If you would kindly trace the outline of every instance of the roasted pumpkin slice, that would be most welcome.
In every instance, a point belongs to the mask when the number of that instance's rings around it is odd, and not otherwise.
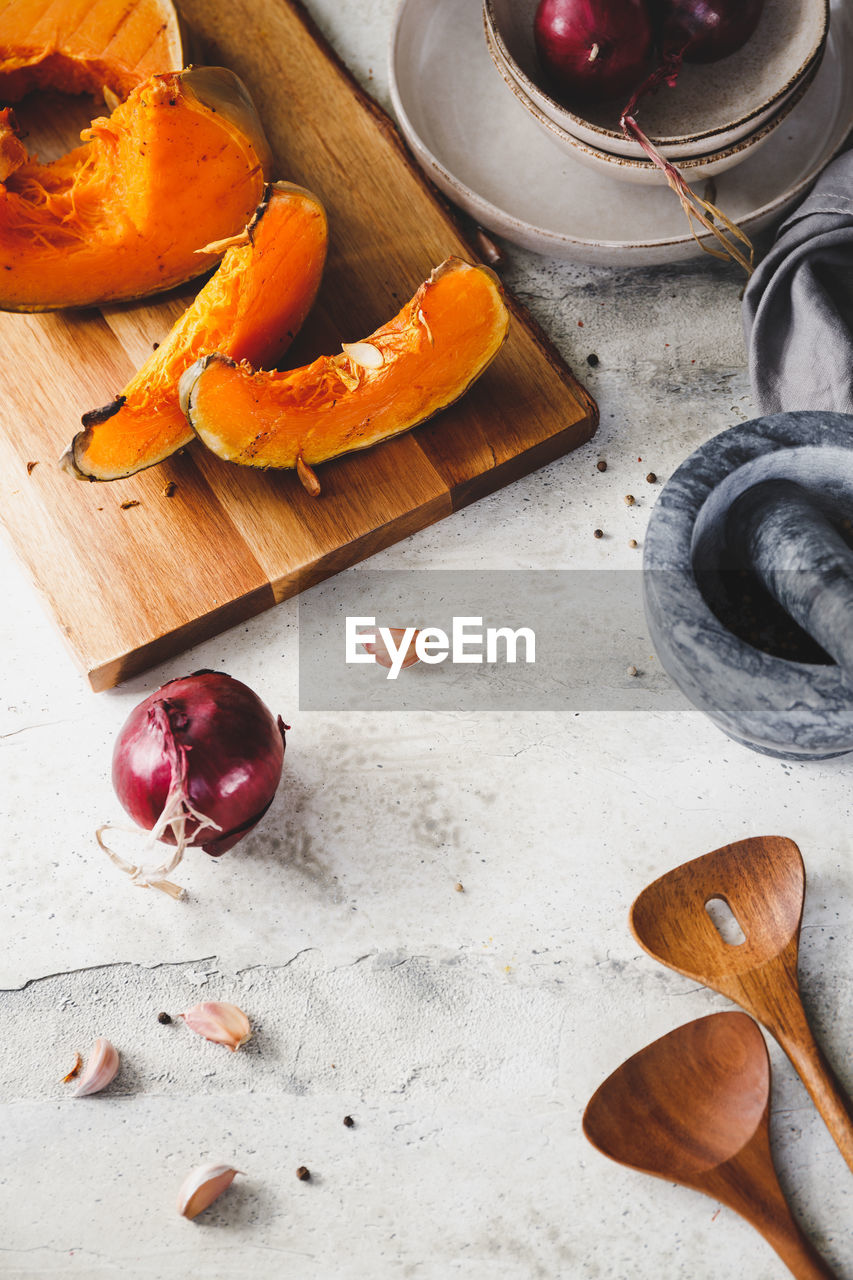
[[[31,311],[132,299],[168,289],[204,272],[219,260],[223,250],[202,251],[202,247],[241,231],[262,197],[270,154],[260,123],[245,88],[233,73],[222,68],[198,68],[149,78],[106,118],[98,118],[81,135],[84,145],[48,166],[31,159],[11,171],[0,189],[0,309]]]
[[[105,86],[121,99],[125,98],[135,86],[153,75],[182,69],[183,53],[177,16],[170,0],[31,0],[7,0],[0,10],[0,98],[7,102],[16,101],[32,90],[50,88],[74,94],[87,92],[100,95]]]
[[[451,257],[435,270],[398,315],[363,341],[344,345],[341,353],[289,372],[259,372],[216,353],[195,363],[181,378],[181,400],[193,429],[210,450],[229,461],[257,467],[296,468],[308,491],[320,492],[311,466],[353,450],[364,448],[412,428],[458,399],[493,360],[507,335],[509,319],[498,280],[490,270]]]
[[[277,364],[313,304],[323,270],[327,241],[327,223],[324,209],[315,195],[301,188],[282,182],[270,186],[250,225],[228,246],[223,262],[163,342],[110,406],[83,415],[84,430],[76,436],[62,464],[82,479],[109,480],[125,477],[162,460],[195,438],[178,401],[178,381],[185,370],[203,353],[215,350],[252,363]]]
[[[18,135],[18,126],[12,108],[5,108],[0,111],[0,183],[5,182],[6,178],[22,166],[27,160],[27,152]]]

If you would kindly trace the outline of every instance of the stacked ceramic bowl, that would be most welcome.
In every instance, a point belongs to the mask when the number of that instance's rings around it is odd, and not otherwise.
[[[754,35],[739,51],[716,63],[699,65],[684,64],[675,90],[664,88],[643,101],[639,121],[662,155],[675,162],[688,181],[711,178],[752,155],[780,126],[809,89],[821,63],[828,34],[829,0],[767,0]],[[486,41],[493,61],[510,91],[538,125],[572,157],[615,178],[640,183],[661,183],[661,175],[636,142],[624,136],[618,126],[623,100],[571,109],[555,97],[538,60],[533,32],[537,0],[483,0]]]

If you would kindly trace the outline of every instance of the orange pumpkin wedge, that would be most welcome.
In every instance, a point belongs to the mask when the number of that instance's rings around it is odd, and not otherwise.
[[[7,177],[21,167],[27,160],[27,152],[18,135],[18,128],[16,119],[12,108],[5,108],[0,111],[0,183],[5,182]]]
[[[9,174],[0,189],[0,309],[29,311],[83,306],[142,297],[165,290],[205,272],[221,258],[222,250],[200,251],[205,246],[239,232],[250,218],[263,193],[270,154],[258,117],[243,85],[232,72],[221,68],[198,68],[149,78],[107,117],[97,119],[81,135],[84,144],[50,165],[28,160]]]
[[[491,363],[507,336],[509,319],[498,280],[490,270],[450,257],[436,269],[396,317],[362,341],[344,345],[341,353],[289,372],[258,372],[219,353],[208,355],[189,368],[181,379],[181,401],[194,431],[209,449],[226,460],[255,467],[294,468],[310,493],[320,493],[312,466],[353,450],[365,448],[414,427],[457,400]]]
[[[0,96],[5,102],[16,101],[33,90],[49,88],[72,94],[89,93],[100,95],[105,86],[122,100],[136,85],[153,75],[182,69],[183,53],[177,15],[169,0],[51,0],[7,0],[0,10]]]
[[[278,362],[309,311],[321,280],[327,245],[327,222],[324,208],[314,194],[285,182],[270,185],[249,226],[227,249],[221,265],[165,339],[112,404],[83,415],[84,430],[75,437],[61,464],[81,479],[108,480],[122,478],[161,461],[195,438],[177,398],[179,378],[199,355],[216,349],[236,359],[273,364]]]

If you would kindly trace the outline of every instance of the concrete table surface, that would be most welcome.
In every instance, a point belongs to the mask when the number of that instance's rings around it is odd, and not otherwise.
[[[780,1280],[787,1270],[751,1228],[711,1200],[610,1164],[584,1142],[579,1116],[594,1087],[630,1053],[678,1024],[729,1004],[653,963],[630,938],[626,909],[647,881],[680,862],[748,834],[783,833],[799,842],[809,871],[800,977],[815,1028],[846,1086],[853,1089],[853,879],[849,759],[792,766],[738,748],[695,711],[491,713],[318,714],[297,708],[297,606],[293,601],[106,695],[89,693],[18,566],[3,548],[2,899],[0,1029],[0,1275],[169,1278],[378,1277],[610,1280]],[[737,273],[709,260],[630,273],[560,264],[509,247],[505,276],[600,402],[602,425],[590,445],[372,560],[374,568],[639,568],[644,528],[658,487],[688,452],[717,431],[753,416],[741,337]],[[131,706],[168,677],[202,667],[224,669],[245,681],[292,724],[281,792],[259,831],[218,863],[197,857],[180,867],[187,903],[132,889],[94,846],[93,827],[119,816],[108,778],[112,740]],[[853,1179],[787,1062],[773,1045],[772,1139],[782,1182],[804,1227],[842,1279],[853,1280]],[[385,58],[394,0],[310,0],[310,9],[359,78],[387,106]],[[235,1056],[156,1018],[213,998],[234,1000],[250,1014],[256,1034]],[[175,1214],[175,1190],[190,1167],[230,1159],[245,1175],[194,1225]],[[123,1054],[120,1075],[105,1095],[73,1102],[59,1079],[98,1034],[108,1036]]]

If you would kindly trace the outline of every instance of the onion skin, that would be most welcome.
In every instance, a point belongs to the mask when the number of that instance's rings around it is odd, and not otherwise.
[[[636,84],[646,68],[653,42],[652,22],[646,0],[540,0],[534,20],[534,37],[540,61],[554,88],[564,100],[581,104],[601,101],[628,93]]]
[[[737,51],[751,38],[758,24],[764,5],[764,0],[657,0],[656,9],[658,41],[664,59],[673,55],[692,63],[708,63],[717,61]]]
[[[199,846],[216,858],[236,844],[259,822],[272,802],[280,779],[285,747],[285,727],[280,717],[276,721],[262,702],[247,686],[225,674],[206,671],[169,682],[137,706],[130,714],[117,739],[113,753],[112,780],[117,795],[125,810],[141,827],[151,831],[162,814],[172,787],[174,770],[168,740],[170,735],[186,763],[185,792],[191,807],[221,829],[222,835],[205,828],[210,837]],[[191,843],[199,823],[190,816],[185,825],[186,840]],[[178,844],[174,830],[168,826],[159,837],[165,844]]]

